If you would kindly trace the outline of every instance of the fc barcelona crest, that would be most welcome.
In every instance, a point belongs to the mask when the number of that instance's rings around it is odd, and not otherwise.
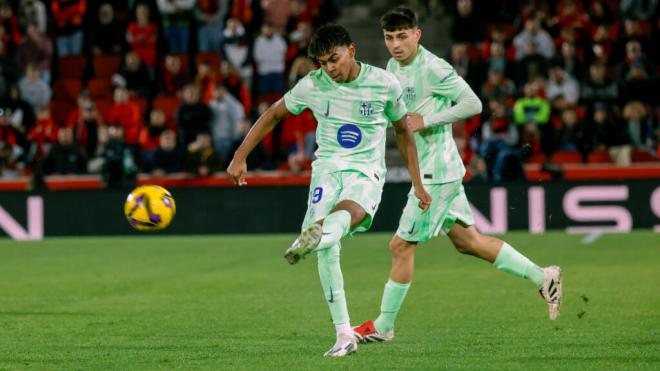
[[[370,102],[362,101],[359,106],[359,110],[361,115],[364,116],[369,116],[373,114],[373,110],[372,105]]]
[[[405,93],[405,99],[409,102],[411,102],[415,100],[416,99],[416,95],[415,88],[413,87],[407,87],[405,90],[404,95]]]

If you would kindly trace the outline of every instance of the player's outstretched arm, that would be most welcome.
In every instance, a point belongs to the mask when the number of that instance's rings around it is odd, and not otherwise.
[[[289,114],[283,99],[281,99],[272,105],[262,114],[251,128],[242,143],[236,151],[227,171],[233,182],[240,186],[247,184],[245,180],[245,176],[247,169],[246,158],[256,146],[279,122],[283,118]]]
[[[410,127],[415,132],[426,128],[454,123],[471,117],[482,112],[482,104],[479,98],[469,86],[466,87],[456,100],[456,104],[451,107],[444,110],[427,115],[423,117],[416,113],[409,113]]]
[[[408,170],[411,177],[415,192],[416,197],[419,199],[419,206],[425,213],[431,202],[431,197],[426,191],[423,186],[421,179],[419,167],[417,151],[412,133],[407,124],[407,119],[405,115],[401,118],[393,123],[398,148],[407,165]]]

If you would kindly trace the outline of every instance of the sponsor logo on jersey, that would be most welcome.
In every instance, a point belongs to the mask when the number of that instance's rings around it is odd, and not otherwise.
[[[352,124],[345,124],[338,129],[337,135],[337,139],[339,144],[344,148],[350,149],[357,147],[360,143],[362,139],[362,134],[360,130],[356,125]]]

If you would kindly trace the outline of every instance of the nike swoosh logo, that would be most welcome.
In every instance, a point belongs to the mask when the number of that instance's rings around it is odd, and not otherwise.
[[[330,289],[330,297],[328,301],[329,303],[333,303],[334,301],[333,292],[331,287]]]
[[[330,106],[330,102],[328,101],[327,103],[326,110],[324,114],[324,116],[327,116],[325,117],[329,116]]]
[[[411,234],[413,233],[416,222],[414,223],[413,224],[409,232],[408,230],[408,233]]]

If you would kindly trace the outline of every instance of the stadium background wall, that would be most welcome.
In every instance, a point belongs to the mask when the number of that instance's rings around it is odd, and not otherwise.
[[[474,207],[477,225],[482,231],[490,233],[503,233],[510,230],[525,230],[535,233],[556,229],[572,232],[624,232],[634,229],[650,229],[660,232],[660,183],[656,180],[588,183],[561,182],[493,184],[469,183],[465,184],[467,194]],[[177,188],[171,190],[177,203],[177,214],[166,234],[261,233],[292,233],[298,231],[306,209],[307,186],[256,186],[241,188],[224,187],[210,188]],[[55,191],[40,193],[18,192],[0,192],[0,234],[23,240],[35,240],[50,236],[113,235],[135,235],[123,217],[123,203],[128,191],[107,189],[88,191]],[[386,185],[382,202],[372,228],[373,231],[395,231],[409,188],[407,184],[390,183]]]

